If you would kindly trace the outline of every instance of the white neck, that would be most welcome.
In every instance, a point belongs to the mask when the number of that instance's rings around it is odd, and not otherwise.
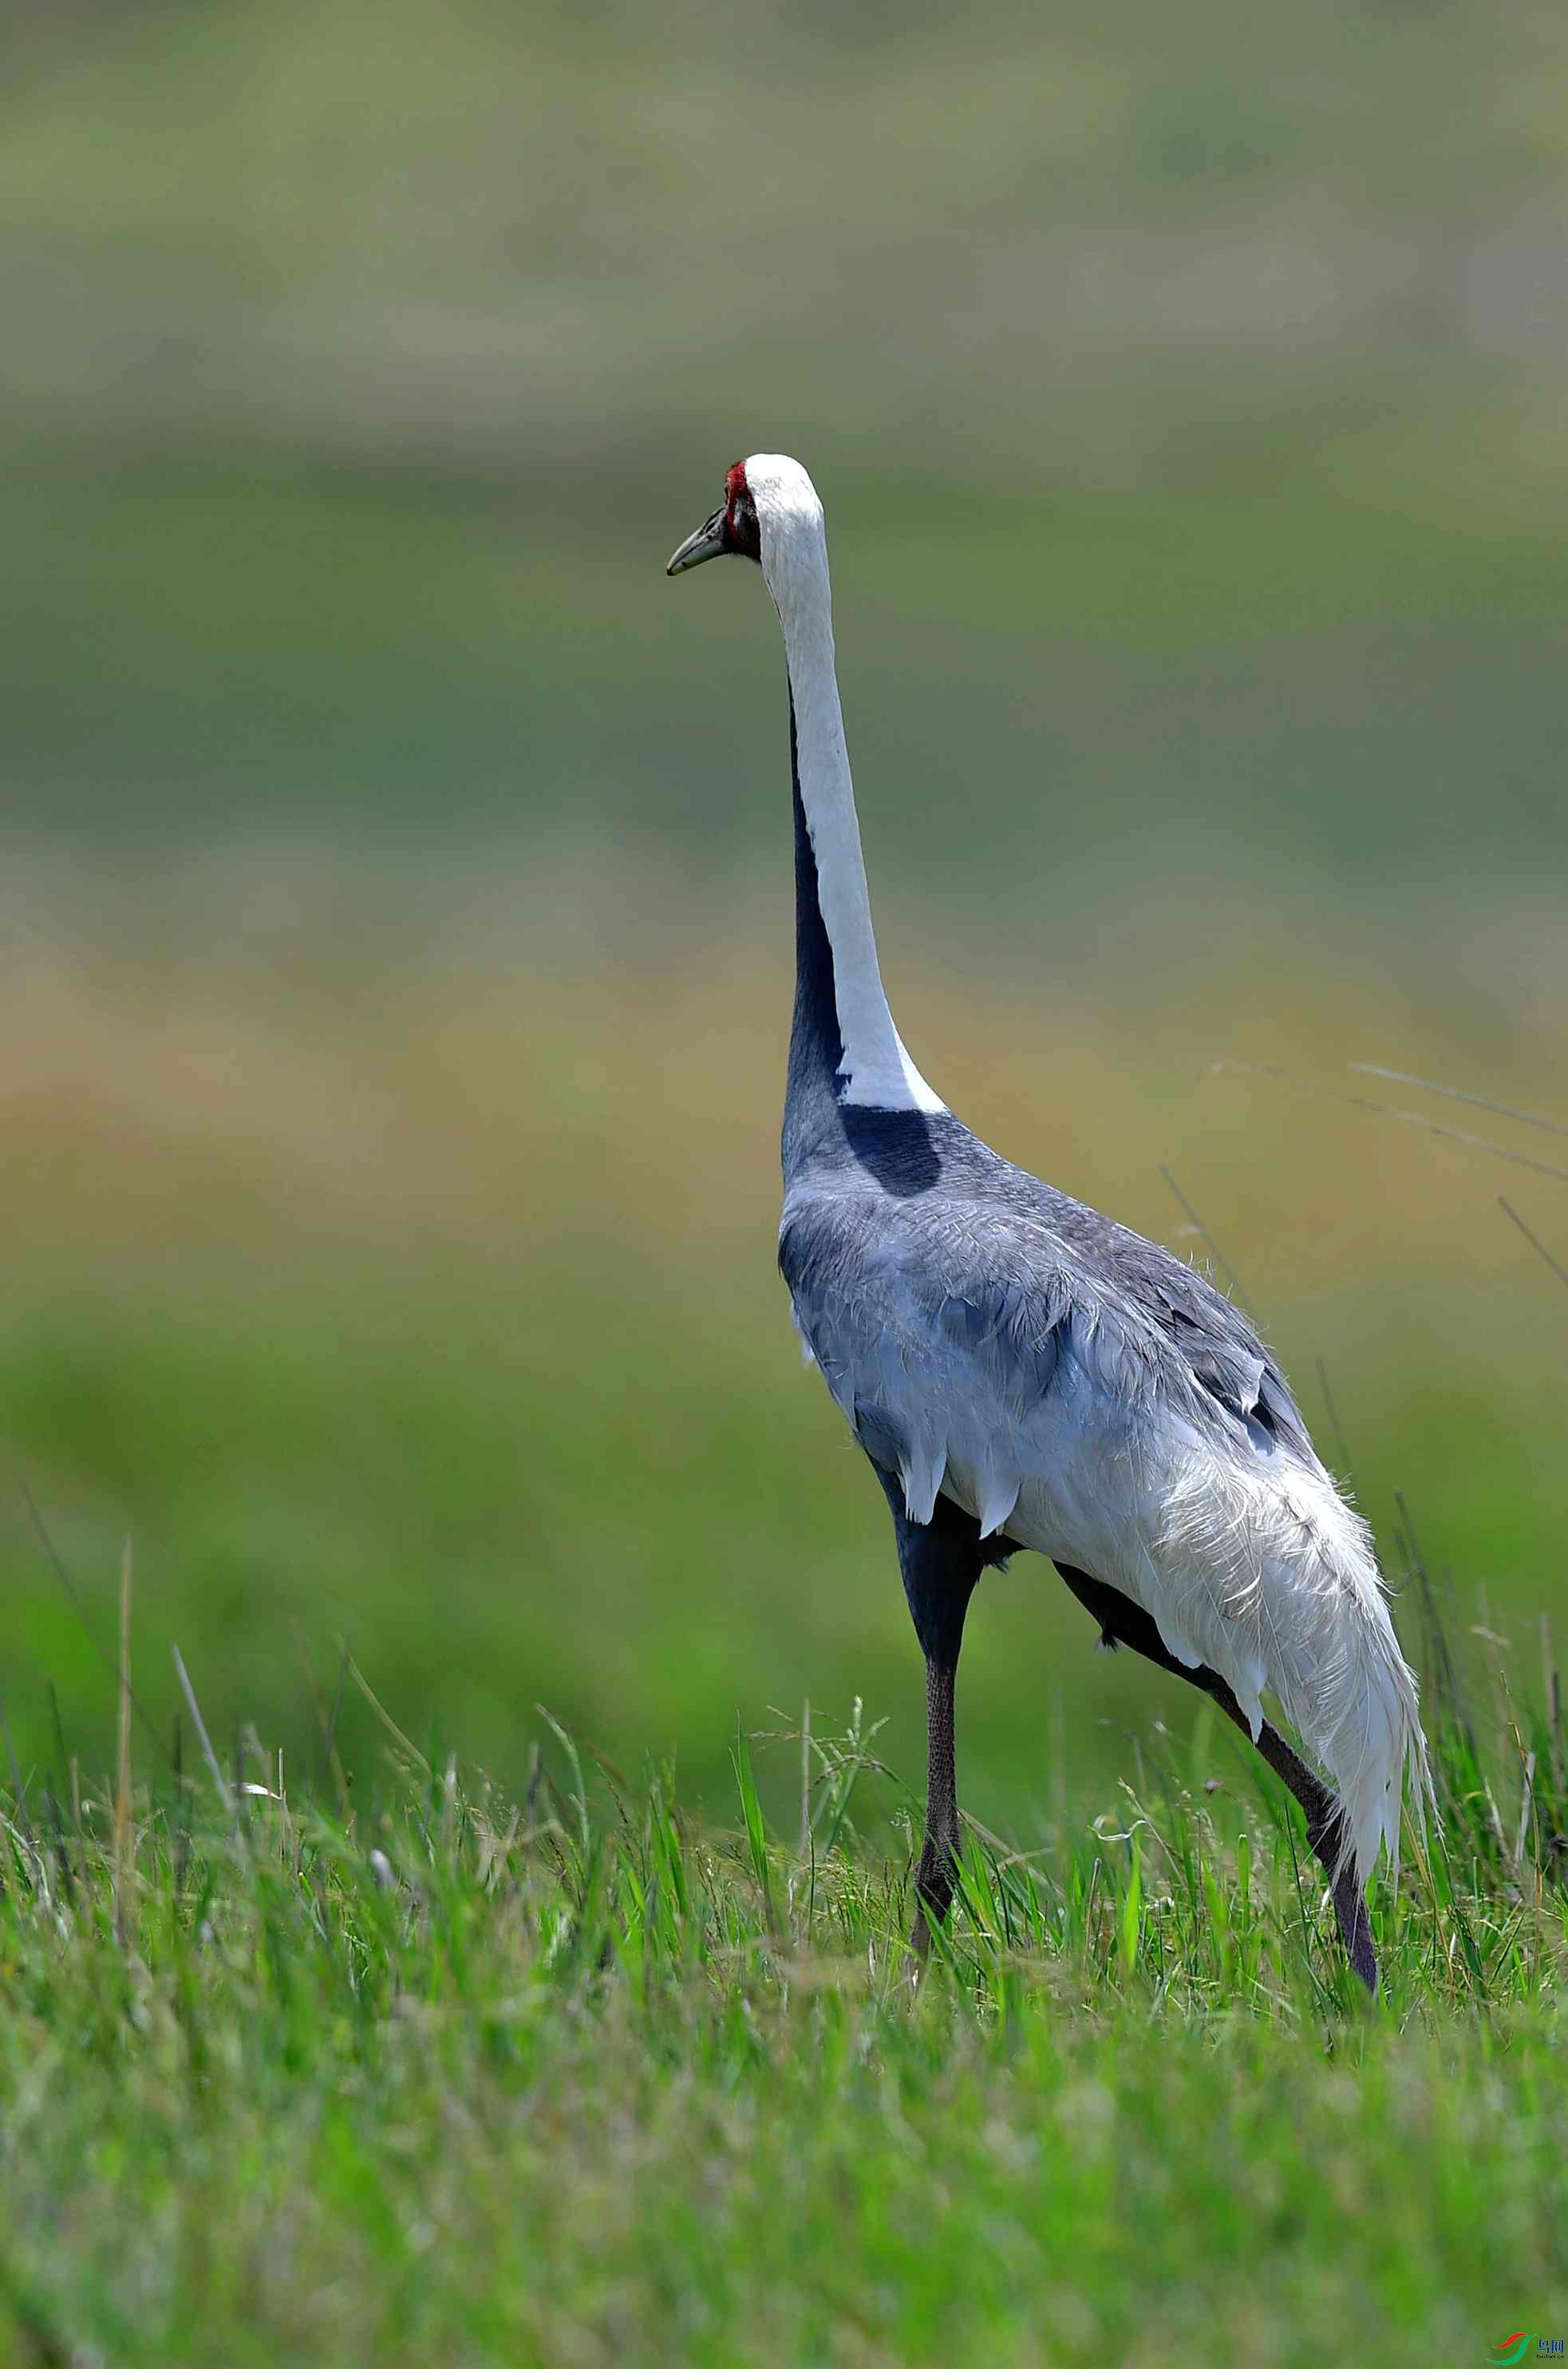
[[[799,789],[817,867],[818,906],[832,952],[836,1006],[843,1054],[841,1099],[849,1104],[936,1113],[946,1107],[917,1070],[896,1031],[880,975],[835,670],[829,569],[820,504],[798,464],[756,455],[745,464],[759,516],[763,572],[781,621],[795,717]]]

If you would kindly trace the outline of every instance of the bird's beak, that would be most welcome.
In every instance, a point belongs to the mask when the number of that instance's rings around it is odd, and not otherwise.
[[[722,555],[724,551],[722,533],[726,510],[721,507],[678,547],[668,563],[667,575],[672,577]]]

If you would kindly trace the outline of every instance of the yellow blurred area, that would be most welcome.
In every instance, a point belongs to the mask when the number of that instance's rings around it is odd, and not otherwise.
[[[781,827],[773,881],[699,908],[690,888],[663,882],[657,919],[632,867],[540,879],[525,864],[452,875],[440,891],[383,876],[368,887],[330,853],[224,865],[149,896],[97,891],[84,937],[65,936],[67,900],[43,887],[0,967],[0,1106],[12,1152],[0,1188],[0,1222],[40,1265],[261,1233],[383,1247],[429,1235],[488,1258],[610,1225],[742,1260],[764,1258],[777,1201],[775,1147],[791,989],[788,854]],[[1239,1271],[1276,1299],[1346,1275],[1481,1278],[1517,1269],[1525,1246],[1495,1209],[1499,1191],[1533,1209],[1545,1231],[1568,1206],[1568,1115],[1551,1091],[1568,952],[1527,906],[1491,913],[1466,950],[1471,967],[1494,969],[1509,1023],[1448,1003],[1435,950],[1307,936],[1299,908],[1260,903],[1238,919],[1216,898],[1212,929],[1196,945],[1146,923],[1136,966],[1041,974],[976,944],[974,928],[906,900],[886,903],[881,937],[904,1033],[956,1108],[1010,1157],[1138,1226],[1207,1255],[1160,1173],[1168,1165]],[[1377,1063],[1543,1116],[1560,1136],[1356,1069]],[[182,921],[166,937],[145,927],[163,901]]]

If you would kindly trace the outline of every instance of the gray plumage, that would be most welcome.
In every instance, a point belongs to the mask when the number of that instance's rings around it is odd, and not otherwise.
[[[911,1198],[888,1190],[846,1146],[841,1158],[819,1150],[788,1173],[778,1256],[799,1322],[836,1400],[853,1402],[855,1432],[878,1461],[901,1469],[913,1451],[918,1426],[906,1413],[915,1370],[921,1396],[956,1409],[980,1377],[998,1405],[1015,1409],[1018,1421],[1050,1390],[1101,1392],[1132,1427],[1175,1409],[1221,1451],[1270,1456],[1279,1443],[1310,1457],[1310,1441],[1282,1373],[1237,1308],[1185,1262],[998,1156],[951,1115],[918,1120],[920,1139],[935,1157],[937,1180]]]

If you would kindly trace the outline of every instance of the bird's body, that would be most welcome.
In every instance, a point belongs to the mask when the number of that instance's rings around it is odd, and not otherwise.
[[[977,1139],[922,1080],[895,1031],[879,975],[837,689],[822,511],[804,470],[780,456],[758,455],[729,473],[726,507],[677,554],[670,571],[726,549],[760,558],[784,628],[790,684],[796,862],[797,976],[783,1136],[784,1195],[778,1253],[803,1339],[888,1494],[910,1606],[928,1661],[933,1786],[920,1888],[929,1907],[945,1911],[957,1825],[952,1782],[952,1685],[969,1595],[983,1568],[1021,1547],[1044,1552],[1101,1620],[1107,1642],[1126,1642],[1204,1687],[1249,1731],[1302,1798],[1359,1970],[1375,1980],[1360,1894],[1384,1841],[1396,1863],[1404,1770],[1425,1782],[1414,1681],[1399,1651],[1367,1531],[1319,1460],[1279,1368],[1231,1303],[1182,1261],[1011,1164]],[[1340,1791],[1336,1804],[1263,1721],[1265,1687]]]
[[[786,1193],[779,1254],[802,1333],[835,1401],[875,1464],[898,1477],[909,1519],[929,1524],[939,1492],[976,1520],[979,1537],[1035,1551],[1093,1575],[1145,1608],[1175,1662],[1224,1678],[1257,1738],[1265,1687],[1339,1785],[1360,1873],[1369,1874],[1381,1839],[1397,1850],[1401,1773],[1414,1725],[1414,1697],[1379,1591],[1367,1532],[1314,1457],[1284,1380],[1231,1307],[1186,1265],[1004,1162],[951,1116],[921,1120],[917,1158],[940,1173],[911,1196],[808,1168]]]

